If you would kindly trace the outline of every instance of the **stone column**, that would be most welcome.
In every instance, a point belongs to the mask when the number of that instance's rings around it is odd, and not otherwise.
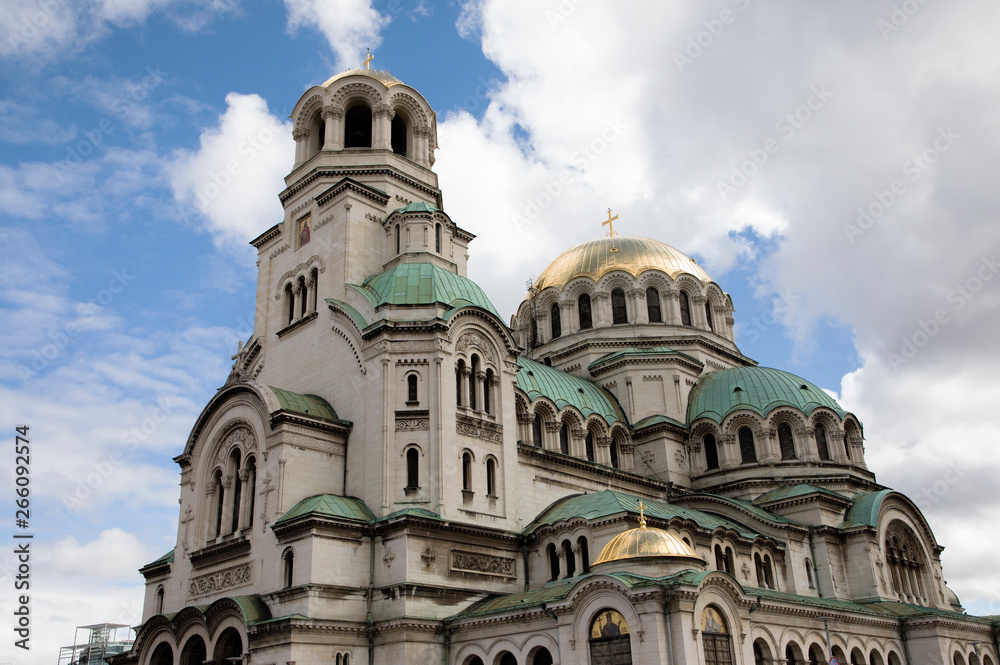
[[[576,304],[574,300],[570,302],[559,302],[560,314],[560,318],[563,336],[571,335],[579,331],[579,317],[576,311]]]
[[[486,384],[486,375],[484,371],[479,371],[473,379],[477,381],[476,400],[476,404],[474,405],[474,409],[479,412],[483,412],[485,410],[484,405],[484,393],[488,388]]]
[[[533,444],[533,434],[531,430],[531,426],[533,418],[529,413],[517,413],[518,433],[518,439],[523,442],[530,445]]]
[[[344,130],[343,125],[344,113],[343,109],[332,107],[324,107],[322,113],[325,123],[325,135],[322,150],[326,151],[343,149],[343,142]]]
[[[664,322],[669,325],[677,326],[681,326],[681,321],[679,303],[679,292],[675,290],[671,290],[663,293],[664,310],[663,315]]]
[[[559,440],[560,423],[556,422],[544,422],[543,443],[543,447],[547,450],[556,451],[560,451]]]
[[[216,522],[218,507],[216,492],[217,486],[213,477],[205,491],[205,504],[208,508],[207,516],[204,535],[204,542],[212,540],[216,538],[215,526]]]
[[[293,130],[293,138],[296,144],[295,157],[295,168],[306,161],[308,157],[309,137],[310,133],[308,129]]]
[[[631,319],[633,323],[642,324],[649,323],[648,310],[645,301],[645,292],[640,289],[633,289],[628,291],[627,295],[632,303],[633,318]]]
[[[249,511],[252,493],[249,481],[251,474],[249,469],[244,468],[237,473],[242,484],[241,499],[241,506],[239,506],[238,529],[241,532],[247,529],[249,522]]]
[[[600,437],[595,437],[596,446],[595,455],[595,462],[608,466],[611,466],[611,460],[610,447],[612,444],[612,439],[609,437],[602,436]],[[619,458],[619,466],[622,464]]]
[[[803,461],[811,463],[817,463],[819,459],[818,451],[815,438],[815,432],[813,428],[805,426],[797,427],[794,431],[796,436],[801,443],[796,452]]]
[[[432,131],[427,125],[414,127],[413,130],[414,144],[411,149],[411,158],[418,163],[429,168],[428,155],[430,138]]]
[[[230,475],[225,475],[222,480],[222,486],[224,490],[223,497],[224,499],[223,504],[221,526],[219,532],[220,536],[231,534],[231,518],[233,507],[233,498],[234,493],[232,490],[234,476]]]
[[[623,471],[634,471],[635,467],[634,455],[635,449],[634,445],[630,443],[621,444],[619,451],[619,463]]]
[[[594,327],[603,327],[611,325],[612,318],[611,313],[610,295],[606,293],[595,293],[591,298],[592,319]]]
[[[717,440],[717,448],[720,460],[720,466],[722,470],[730,470],[736,468],[740,465],[740,459],[739,452],[736,445],[736,436],[733,434],[721,434]]]
[[[691,316],[693,327],[707,331],[708,327],[705,312],[705,306],[708,301],[707,297],[699,295],[690,297]]]
[[[461,371],[461,379],[460,390],[461,392],[459,402],[464,406],[475,409],[474,405],[469,404],[469,383],[472,372],[471,368],[465,366]]]
[[[373,137],[373,149],[390,149],[391,129],[391,120],[394,114],[392,108],[384,103],[376,107],[373,111],[374,126]]]
[[[583,573],[583,566],[582,551],[578,543],[571,546],[572,551],[574,555],[575,565],[575,575],[579,575]]]
[[[570,432],[570,440],[569,442],[570,454],[575,457],[582,459],[586,459],[585,440],[587,432],[585,430],[573,429]]]
[[[559,574],[558,579],[564,579],[567,575],[568,569],[564,549],[558,544],[556,544],[556,552],[559,563]]]

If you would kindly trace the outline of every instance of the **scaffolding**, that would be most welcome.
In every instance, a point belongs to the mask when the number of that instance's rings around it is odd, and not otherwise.
[[[61,647],[59,655],[58,665],[103,665],[105,658],[123,653],[130,650],[134,641],[132,628],[124,624],[103,623],[93,625],[76,627],[73,645]]]

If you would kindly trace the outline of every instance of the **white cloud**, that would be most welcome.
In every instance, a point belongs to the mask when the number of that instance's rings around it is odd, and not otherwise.
[[[200,136],[200,148],[196,151],[178,151],[167,168],[176,198],[205,216],[216,243],[233,251],[242,251],[248,241],[283,219],[283,211],[276,194],[283,190],[283,178],[290,168],[294,153],[294,143],[291,138],[291,124],[281,120],[269,112],[266,101],[259,96],[231,93],[226,97],[227,109],[220,117],[218,126],[205,130]]]
[[[366,47],[374,50],[381,42],[380,31],[390,22],[390,18],[379,13],[372,5],[371,0],[284,0],[288,13],[288,29],[291,34],[303,27],[311,27],[321,31],[336,56],[338,68],[357,68],[363,60]]]

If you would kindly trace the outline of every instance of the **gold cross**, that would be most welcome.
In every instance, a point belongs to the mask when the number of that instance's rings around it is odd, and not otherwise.
[[[640,499],[639,505],[640,515],[640,527],[646,527],[646,521],[644,515],[644,508],[646,507]]]
[[[366,58],[363,64],[366,70],[370,70],[370,65],[369,63],[374,59],[370,52],[370,49],[366,49],[367,53]]]
[[[608,219],[602,222],[602,226],[609,225],[609,237],[614,237],[615,235],[613,228],[613,221],[619,219],[618,215],[612,216],[611,210],[609,207],[608,212]]]

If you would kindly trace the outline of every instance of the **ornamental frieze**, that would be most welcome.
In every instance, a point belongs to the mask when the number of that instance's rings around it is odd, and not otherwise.
[[[512,558],[454,550],[451,551],[451,570],[459,572],[469,572],[487,575],[512,578],[516,577],[516,560]]]
[[[456,425],[456,433],[468,436],[491,442],[499,443],[503,444],[502,426],[494,423],[462,415],[458,415]]]
[[[188,591],[189,598],[197,597],[211,594],[246,585],[252,583],[252,575],[253,567],[251,563],[245,563],[214,573],[205,575],[191,579]]]
[[[426,431],[430,429],[428,418],[415,418],[405,419],[397,418],[395,427],[397,432],[414,431]]]

